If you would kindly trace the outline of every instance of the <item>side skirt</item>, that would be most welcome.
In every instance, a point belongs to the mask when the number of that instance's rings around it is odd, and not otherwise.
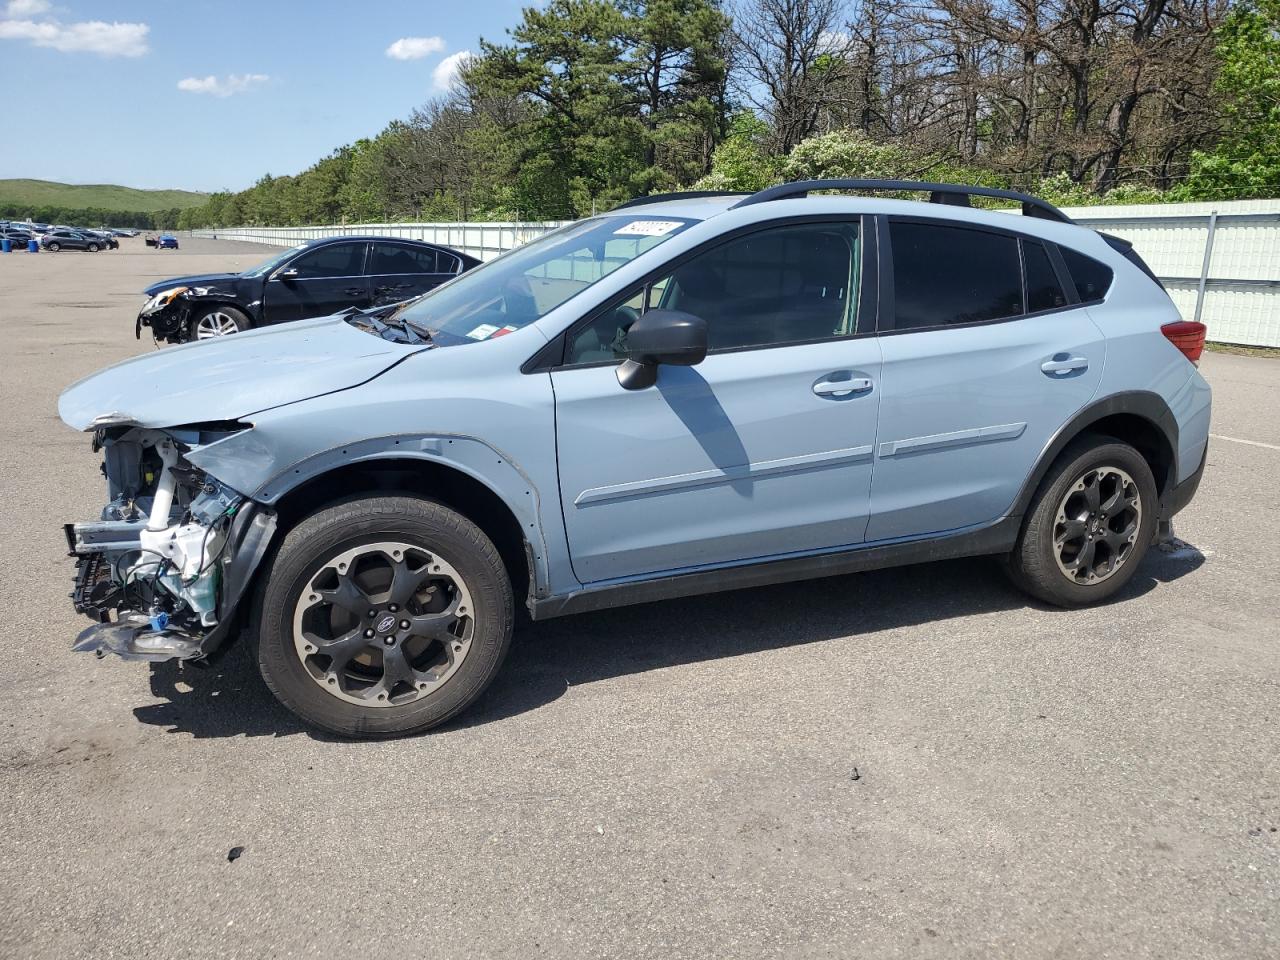
[[[1005,553],[1013,549],[1021,524],[1021,516],[1010,516],[982,529],[943,537],[874,546],[863,546],[840,552],[776,560],[661,577],[649,580],[586,588],[562,596],[531,600],[529,607],[532,620],[543,620],[561,616],[687,596],[848,574],[870,570],[970,556]]]

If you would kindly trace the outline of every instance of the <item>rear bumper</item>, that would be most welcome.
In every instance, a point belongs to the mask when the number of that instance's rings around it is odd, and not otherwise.
[[[1162,520],[1169,520],[1188,505],[1195,495],[1200,484],[1207,461],[1208,445],[1206,441],[1205,449],[1198,467],[1195,471],[1172,489],[1162,505]]]

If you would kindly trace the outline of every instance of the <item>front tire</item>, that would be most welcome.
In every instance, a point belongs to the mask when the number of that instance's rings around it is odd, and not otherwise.
[[[284,540],[269,569],[257,613],[259,666],[264,680],[280,702],[313,726],[348,737],[390,738],[423,732],[456,716],[476,700],[496,675],[510,644],[514,606],[511,585],[500,555],[486,535],[466,518],[439,503],[410,497],[376,497],[345,502],[317,512],[294,528]]]
[[[222,304],[215,304],[196,314],[191,322],[189,339],[194,340],[212,339],[237,333],[250,329],[253,325],[246,313],[235,307]]]
[[[1099,436],[1088,436],[1074,442],[1060,455],[1037,493],[1006,567],[1013,582],[1030,595],[1059,607],[1080,607],[1102,602],[1121,590],[1135,573],[1154,538],[1160,501],[1151,468],[1138,451],[1126,443]]]
[[[99,249],[98,245],[94,243],[87,244],[87,251],[96,253]]]

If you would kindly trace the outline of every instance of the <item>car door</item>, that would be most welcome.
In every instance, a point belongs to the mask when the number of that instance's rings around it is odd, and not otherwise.
[[[754,230],[701,249],[568,331],[563,366],[553,371],[561,499],[573,568],[581,582],[595,582],[858,544],[865,534],[879,396],[879,343],[856,325],[874,314],[862,281],[862,225],[854,220],[792,223]],[[653,306],[693,313],[708,322],[709,353],[693,367],[661,366],[653,387],[631,391],[620,387],[616,367],[630,322]]]
[[[892,217],[881,221],[882,278],[881,335],[883,365],[877,453],[867,540],[874,541],[930,534],[983,525],[1001,518],[1008,511],[1039,456],[1055,432],[1091,399],[1099,384],[1105,360],[1105,340],[1074,292],[1055,246],[1011,232],[924,219]]]
[[[364,268],[368,242],[361,240],[327,244],[306,250],[274,271],[264,285],[264,304],[263,315],[266,323],[276,323],[329,315],[352,306],[363,308],[371,304],[369,283]]]
[[[415,297],[452,278],[457,271],[457,259],[431,247],[387,241],[377,241],[372,244],[368,270],[373,305],[395,303]]]

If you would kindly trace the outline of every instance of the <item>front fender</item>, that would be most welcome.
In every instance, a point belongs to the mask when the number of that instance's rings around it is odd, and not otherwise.
[[[252,500],[270,507],[298,486],[345,465],[371,461],[400,460],[428,462],[459,471],[485,486],[509,508],[519,523],[525,539],[530,543],[535,596],[542,597],[549,591],[548,544],[543,526],[540,491],[527,473],[508,454],[474,437],[441,433],[385,435],[336,446],[281,467],[270,450],[251,429],[188,453],[187,459],[221,481],[238,490],[246,491]]]
[[[261,299],[246,303],[245,298],[233,292],[212,291],[204,295],[178,298],[184,303],[189,314],[194,314],[207,306],[218,304],[233,306],[247,315],[255,325],[259,322],[261,315]]]

